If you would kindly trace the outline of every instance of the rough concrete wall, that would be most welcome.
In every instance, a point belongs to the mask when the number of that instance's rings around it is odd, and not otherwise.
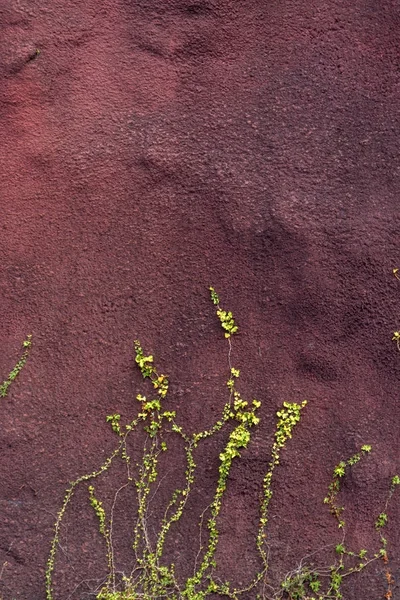
[[[399,259],[400,4],[395,0],[139,0],[3,0],[0,7],[1,221],[0,256],[0,374],[8,373],[25,333],[33,333],[34,344],[30,362],[9,395],[1,402],[0,455],[1,490],[0,563],[8,562],[0,580],[4,599],[44,600],[43,576],[54,520],[68,481],[96,466],[113,443],[104,415],[119,411],[125,419],[133,414],[135,394],[144,387],[132,361],[132,340],[139,337],[171,378],[170,404],[190,430],[207,426],[218,416],[223,403],[227,356],[206,290],[213,283],[242,328],[234,348],[236,364],[242,368],[242,394],[262,399],[262,421],[254,443],[235,470],[226,501],[229,515],[221,524],[221,573],[244,581],[256,561],[248,542],[254,535],[261,481],[272,439],[274,413],[283,400],[309,400],[303,420],[284,455],[274,489],[269,538],[274,557],[270,576],[286,571],[312,549],[335,541],[335,527],[321,503],[335,463],[370,442],[375,452],[355,470],[345,489],[350,541],[360,547],[377,541],[372,522],[381,508],[390,477],[400,469],[398,384],[400,357],[390,339],[399,322],[399,283],[391,274]],[[80,579],[101,577],[94,521],[77,500],[66,535],[58,582],[65,599]],[[385,593],[382,563],[347,584],[347,599],[376,599]],[[218,441],[210,444],[192,509],[211,496],[218,467]],[[194,530],[190,519],[182,523],[176,547],[168,550],[175,560],[189,561]],[[400,582],[399,506],[391,507],[392,571]]]

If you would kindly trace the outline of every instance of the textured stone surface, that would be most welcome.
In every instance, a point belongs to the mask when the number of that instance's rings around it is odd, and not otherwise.
[[[372,522],[382,505],[389,478],[400,469],[398,384],[400,357],[390,339],[399,322],[399,285],[390,272],[399,262],[400,4],[395,0],[267,0],[84,0],[2,0],[0,11],[0,234],[0,374],[8,373],[24,335],[32,331],[35,344],[29,364],[9,396],[1,402],[0,463],[0,564],[7,562],[0,581],[4,599],[44,600],[43,575],[54,519],[68,481],[96,466],[113,443],[103,416],[113,411],[131,417],[141,377],[133,370],[132,340],[138,336],[171,377],[171,403],[190,430],[209,425],[221,410],[226,366],[225,349],[206,292],[213,283],[242,328],[235,347],[236,364],[243,369],[242,392],[262,399],[262,423],[253,447],[235,469],[226,504],[231,514],[221,524],[221,573],[245,583],[256,560],[251,550],[261,483],[273,430],[273,414],[282,401],[310,400],[303,421],[284,456],[276,483],[270,531],[273,576],[290,569],[309,551],[335,541],[333,524],[321,503],[335,463],[371,442],[375,453],[355,470],[345,490],[350,539],[360,546],[377,542]],[[77,501],[75,515],[66,528],[59,598],[67,598],[79,580],[102,577],[94,523]],[[376,599],[385,592],[381,563],[359,579],[348,580],[347,600]],[[211,495],[218,467],[217,442],[211,443],[193,512]],[[172,555],[187,568],[196,531],[190,519],[182,523]],[[399,504],[391,506],[392,570],[400,583]]]

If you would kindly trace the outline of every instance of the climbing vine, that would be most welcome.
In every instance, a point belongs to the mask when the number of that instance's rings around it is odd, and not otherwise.
[[[10,387],[17,377],[25,365],[27,361],[32,344],[32,335],[28,335],[23,344],[23,352],[19,360],[11,371],[8,376],[3,382],[0,386],[0,397],[5,397],[8,392]]]
[[[97,600],[154,600],[162,598],[173,600],[203,600],[214,594],[235,599],[244,596],[267,600],[341,600],[343,579],[362,570],[374,561],[388,562],[387,540],[381,533],[388,523],[387,507],[400,481],[399,475],[393,476],[385,507],[374,523],[381,540],[375,551],[349,549],[346,544],[346,531],[343,508],[338,501],[342,482],[348,471],[371,452],[371,446],[363,445],[360,451],[336,465],[324,502],[337,523],[339,535],[337,542],[332,545],[332,562],[322,566],[303,558],[299,565],[274,585],[268,578],[270,555],[267,532],[275,471],[279,465],[281,453],[292,436],[307,402],[295,403],[285,402],[278,411],[270,457],[262,483],[258,531],[255,541],[255,549],[259,557],[259,569],[240,590],[231,581],[222,581],[217,575],[217,549],[220,535],[219,522],[232,465],[241,458],[241,452],[250,446],[253,432],[260,422],[259,410],[262,404],[258,399],[245,400],[237,387],[241,371],[232,364],[232,340],[239,330],[232,312],[222,308],[217,292],[211,286],[210,295],[227,344],[228,376],[226,382],[227,399],[222,409],[220,418],[207,430],[188,433],[174,410],[164,408],[169,393],[169,377],[159,370],[152,354],[145,353],[138,339],[134,344],[135,362],[143,377],[150,385],[149,392],[135,395],[140,409],[132,421],[124,424],[119,414],[108,415],[106,419],[117,439],[115,449],[97,470],[79,477],[67,489],[55,525],[46,572],[46,600],[56,600],[53,578],[61,535],[61,525],[77,487],[86,484],[89,504],[97,517],[99,533],[104,540],[108,571],[96,595]],[[203,539],[192,575],[182,580],[177,577],[175,564],[165,555],[166,538],[174,534],[174,526],[181,519],[197,477],[196,451],[201,443],[224,429],[228,430],[226,441],[219,455],[218,477],[212,501],[201,520],[203,531],[198,534]],[[137,514],[131,539],[132,567],[130,572],[121,574],[115,563],[112,533],[114,513],[108,515],[95,489],[95,480],[106,474],[114,460],[122,460],[126,467],[126,485],[133,486],[137,500]],[[183,442],[185,452],[184,485],[175,489],[168,500],[161,520],[151,528],[156,531],[155,538],[149,535],[149,503],[160,482],[159,457],[169,451],[171,436],[176,436]],[[138,433],[141,428],[146,437],[141,460],[135,465],[128,451],[128,438]],[[388,600],[395,582],[387,568]]]
[[[386,531],[389,521],[388,506],[400,484],[400,475],[393,476],[381,511],[374,520],[377,537],[376,549],[348,548],[343,507],[339,499],[344,478],[362,460],[367,460],[373,448],[366,444],[349,458],[341,460],[333,469],[332,478],[323,501],[337,524],[338,535],[336,540],[328,545],[332,552],[330,562],[322,562],[317,551],[304,558],[278,582],[270,580],[268,570],[272,559],[268,537],[269,509],[273,493],[273,481],[282,453],[300,421],[307,402],[284,402],[277,412],[273,442],[260,488],[261,494],[257,532],[253,546],[259,560],[259,569],[249,576],[248,584],[241,588],[218,577],[217,551],[220,535],[219,523],[233,463],[241,459],[242,450],[250,447],[253,433],[259,424],[261,403],[258,399],[244,400],[238,386],[240,371],[232,362],[233,339],[239,330],[232,312],[222,308],[217,292],[211,286],[210,294],[227,346],[226,400],[219,417],[209,429],[190,433],[179,420],[175,410],[168,408],[169,377],[159,370],[153,355],[144,351],[139,340],[134,341],[134,359],[149,390],[136,395],[137,415],[126,423],[118,412],[105,417],[116,440],[114,449],[98,468],[80,476],[67,487],[61,507],[57,514],[45,574],[46,600],[58,600],[54,579],[59,549],[62,544],[62,525],[78,487],[86,487],[88,506],[95,515],[106,558],[106,570],[101,584],[93,594],[97,600],[204,600],[215,594],[237,600],[241,597],[262,600],[342,600],[345,579],[362,571],[375,561],[382,561],[386,584],[385,600],[392,600],[395,581],[390,568]],[[203,441],[225,430],[225,442],[219,454],[218,475],[211,503],[205,510],[200,521],[199,550],[192,574],[187,578],[178,577],[176,565],[169,560],[165,547],[167,539],[177,533],[175,527],[181,518],[197,480],[197,450]],[[133,531],[129,532],[132,555],[132,569],[122,574],[116,559],[113,532],[115,505],[118,491],[130,485],[136,494],[136,515]],[[174,436],[183,444],[185,460],[183,484],[172,491],[159,521],[151,524],[151,536],[149,532],[150,511],[149,506],[161,483],[160,458],[171,450]],[[115,494],[112,510],[107,512],[96,482],[105,476],[115,461],[121,461],[125,468],[126,480]],[[23,354],[7,378],[0,386],[0,397],[4,397],[27,361],[32,343],[30,335],[23,343]],[[131,457],[128,444],[130,437],[136,435],[145,437],[141,458]],[[393,338],[400,348],[400,334],[395,332]]]

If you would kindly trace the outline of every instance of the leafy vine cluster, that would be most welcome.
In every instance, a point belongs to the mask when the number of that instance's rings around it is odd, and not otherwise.
[[[169,378],[156,367],[153,355],[145,353],[139,340],[134,342],[135,363],[149,386],[149,392],[137,394],[138,414],[129,423],[122,423],[120,414],[107,415],[106,419],[116,437],[115,448],[97,469],[80,476],[68,486],[55,523],[45,575],[46,600],[57,600],[54,577],[62,534],[62,524],[68,511],[73,509],[72,500],[78,486],[86,486],[89,505],[97,517],[99,534],[103,539],[107,570],[95,593],[96,600],[203,600],[215,594],[237,600],[243,595],[261,600],[339,600],[343,598],[342,586],[345,579],[363,570],[375,561],[383,561],[386,579],[386,600],[391,600],[395,583],[389,567],[388,542],[383,533],[388,522],[388,505],[400,481],[398,474],[392,477],[383,509],[374,522],[380,542],[373,552],[365,548],[349,549],[346,543],[346,523],[343,517],[344,508],[338,501],[342,483],[348,471],[371,452],[371,445],[363,445],[359,452],[335,466],[324,502],[337,523],[338,539],[328,546],[332,549],[332,560],[327,564],[318,564],[318,550],[302,560],[277,583],[270,580],[268,573],[271,556],[267,535],[270,502],[273,494],[273,480],[282,452],[299,422],[307,402],[297,403],[284,402],[277,414],[273,444],[263,480],[255,550],[259,558],[259,570],[250,576],[246,587],[239,588],[230,581],[222,581],[218,576],[217,551],[220,534],[218,525],[232,465],[241,458],[241,452],[250,446],[253,432],[260,422],[259,411],[261,403],[258,399],[245,400],[238,389],[240,370],[231,364],[232,340],[239,331],[232,312],[222,309],[217,292],[211,286],[210,293],[227,344],[228,374],[226,385],[227,398],[219,419],[208,429],[189,434],[173,410],[164,408],[168,398]],[[198,559],[190,576],[182,581],[177,575],[176,565],[167,558],[165,547],[167,538],[174,535],[174,529],[184,512],[197,478],[196,452],[200,443],[227,428],[227,440],[219,455],[218,476],[212,501],[203,514],[200,525]],[[132,555],[132,570],[122,574],[116,562],[113,533],[115,504],[119,490],[115,493],[113,509],[108,515],[96,490],[96,483],[118,459],[127,468],[124,486],[133,486],[136,497],[136,516],[133,531],[129,532]],[[169,452],[171,436],[177,436],[185,447],[184,485],[173,490],[158,524],[151,524],[156,536],[149,534],[149,503],[160,481],[159,464],[161,454]],[[28,335],[20,360],[0,387],[0,396],[6,396],[11,385],[26,363],[33,342]],[[140,429],[144,431],[146,440],[140,461],[129,454],[128,439]]]

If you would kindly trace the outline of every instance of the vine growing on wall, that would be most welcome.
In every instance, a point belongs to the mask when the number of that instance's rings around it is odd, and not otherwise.
[[[220,522],[232,467],[239,460],[244,449],[251,451],[252,437],[260,422],[261,401],[255,398],[245,399],[239,389],[240,371],[233,362],[234,339],[239,329],[232,312],[223,308],[217,293],[211,286],[210,296],[226,342],[227,376],[225,384],[226,400],[219,417],[209,429],[190,433],[169,404],[169,378],[157,365],[153,355],[145,352],[139,340],[134,341],[135,363],[143,378],[146,389],[135,397],[137,410],[133,419],[125,423],[118,412],[105,417],[115,441],[114,448],[107,458],[94,470],[78,477],[68,485],[55,522],[45,574],[46,600],[60,600],[54,580],[59,550],[63,542],[62,527],[68,512],[74,509],[73,499],[78,487],[86,489],[88,509],[93,511],[104,550],[106,569],[100,585],[92,592],[97,600],[204,600],[218,595],[236,600],[252,598],[256,600],[342,600],[343,584],[351,576],[355,576],[376,561],[382,561],[386,582],[385,600],[392,600],[395,583],[390,567],[387,535],[389,504],[400,483],[400,475],[394,475],[389,483],[387,496],[373,524],[377,532],[376,548],[349,548],[346,537],[346,522],[340,496],[343,481],[361,460],[367,460],[373,448],[366,443],[350,457],[339,462],[335,467],[323,502],[337,524],[337,538],[328,541],[323,553],[316,551],[300,559],[294,567],[277,581],[269,578],[269,567],[273,559],[268,536],[269,510],[281,455],[299,424],[307,402],[284,402],[276,415],[273,440],[263,479],[260,483],[261,496],[257,531],[254,541],[254,552],[258,557],[259,568],[249,576],[247,584],[239,587],[231,580],[221,580],[218,570],[218,546],[220,538]],[[178,534],[177,525],[184,514],[198,479],[197,450],[203,442],[225,430],[225,441],[218,456],[218,474],[211,503],[201,515],[198,542],[199,550],[190,577],[178,576],[179,570],[166,551],[166,541]],[[114,515],[118,493],[125,487],[131,487],[136,497],[134,527],[128,533],[131,550],[131,568],[123,573],[116,559],[114,529]],[[172,491],[158,520],[150,510],[150,503],[157,493],[163,475],[161,458],[173,450],[174,437],[184,446],[183,484]],[[111,510],[106,510],[98,485],[116,461],[123,465],[126,476],[124,483],[115,492]],[[23,354],[7,378],[0,386],[0,397],[4,397],[27,361],[32,343],[30,335],[23,343]],[[140,458],[131,455],[129,442],[133,435],[145,440]],[[331,552],[331,559],[326,563],[327,547]],[[394,340],[400,345],[400,337],[394,333]]]
[[[238,388],[240,372],[232,362],[233,339],[239,330],[232,312],[222,307],[217,292],[211,286],[210,295],[227,344],[228,370],[226,384],[227,398],[220,417],[209,429],[189,434],[173,409],[164,407],[168,402],[169,378],[157,366],[153,355],[144,351],[139,340],[134,343],[135,363],[149,386],[149,392],[136,394],[139,411],[133,420],[123,424],[120,413],[105,417],[116,437],[115,449],[98,469],[77,478],[67,489],[55,525],[46,572],[46,600],[57,600],[53,578],[61,536],[61,525],[78,486],[87,485],[88,502],[97,517],[99,534],[104,540],[107,569],[103,582],[96,592],[96,600],[159,600],[203,600],[215,594],[237,600],[242,596],[268,600],[341,600],[343,581],[378,560],[388,561],[387,539],[381,534],[387,524],[387,506],[400,480],[396,474],[392,479],[384,510],[376,519],[376,527],[380,534],[380,543],[375,551],[348,548],[346,542],[346,526],[341,505],[338,500],[342,482],[348,471],[371,452],[371,446],[363,445],[359,451],[336,466],[324,502],[337,522],[338,538],[332,547],[332,560],[327,566],[303,557],[294,569],[282,577],[278,586],[269,580],[268,570],[271,559],[267,531],[275,472],[279,465],[281,454],[299,422],[307,402],[298,403],[284,402],[276,417],[274,440],[263,480],[258,529],[253,550],[259,555],[259,570],[250,576],[247,586],[239,588],[231,581],[221,581],[218,575],[217,549],[220,535],[219,522],[232,465],[241,458],[242,450],[250,447],[253,433],[260,421],[259,410],[262,403],[257,399],[245,400]],[[178,577],[176,565],[168,559],[165,549],[166,540],[177,532],[175,528],[183,514],[197,478],[196,452],[201,443],[226,428],[229,433],[226,442],[219,455],[218,476],[211,505],[206,509],[207,519],[200,519],[203,528],[199,553],[191,575],[183,580]],[[115,561],[113,530],[113,511],[108,515],[96,489],[96,481],[106,474],[113,462],[121,460],[126,466],[126,485],[133,486],[136,494],[136,516],[134,529],[131,535],[132,569],[122,575]],[[157,535],[149,535],[150,500],[157,491],[160,479],[159,464],[161,455],[169,452],[172,436],[178,436],[185,449],[184,485],[175,489],[166,504],[162,518],[150,527]],[[129,455],[128,439],[138,433],[141,428],[146,437],[141,459],[138,463]],[[390,598],[392,579],[391,574],[386,597]]]
[[[0,397],[5,397],[8,392],[10,387],[17,377],[25,365],[27,361],[32,344],[32,336],[31,334],[26,337],[23,343],[23,352],[20,358],[11,371],[8,376],[3,382],[0,386]]]

